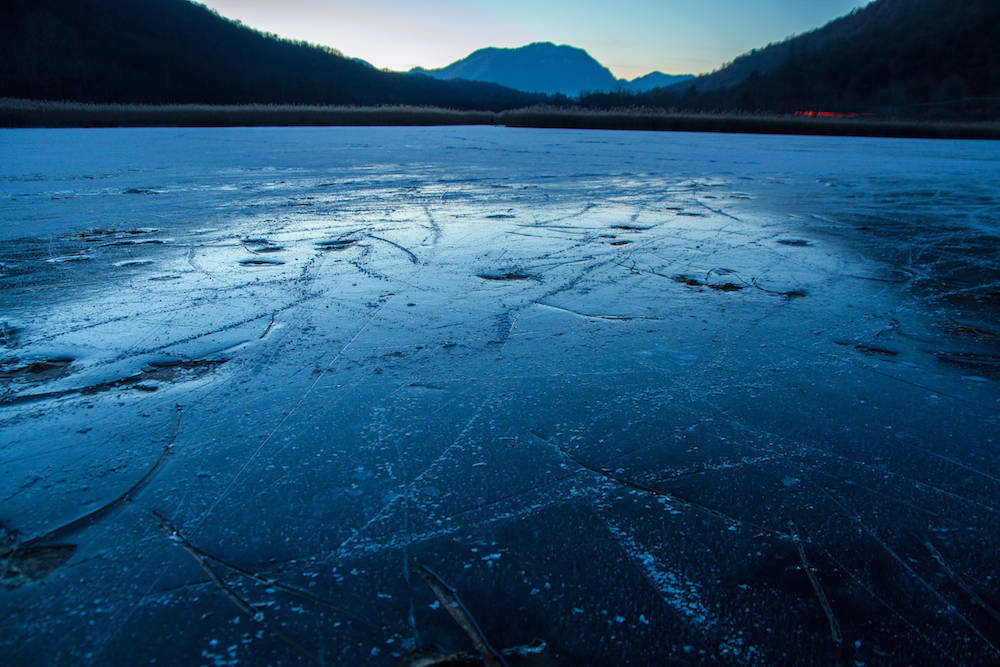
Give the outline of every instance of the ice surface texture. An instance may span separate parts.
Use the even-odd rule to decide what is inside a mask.
[[[422,128],[3,131],[0,136],[0,551],[3,567],[0,651],[4,664],[274,663],[397,664],[417,648],[478,654],[468,631],[441,604],[455,595],[491,646],[511,664],[663,664],[994,663],[1000,659],[1000,347],[998,251],[1000,148],[997,143],[522,130],[481,128]],[[511,651],[538,639],[547,652]]]

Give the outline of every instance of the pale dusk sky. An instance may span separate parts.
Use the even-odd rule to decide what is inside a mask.
[[[868,0],[621,0],[615,2],[592,0],[541,2],[529,0],[442,0],[435,2],[392,0],[207,0],[203,3],[224,16],[261,30],[338,49],[348,56],[361,58],[380,68],[408,70],[416,66],[437,68],[458,60],[475,50],[486,46],[515,47],[539,40],[582,47],[619,77],[633,78],[655,70],[671,73],[706,73],[746,51],[819,26],[858,7],[868,4]]]

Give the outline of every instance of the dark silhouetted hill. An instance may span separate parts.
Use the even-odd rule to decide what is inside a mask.
[[[671,75],[655,72],[631,81],[618,79],[606,68],[584,50],[570,46],[539,42],[516,48],[486,48],[475,51],[465,58],[443,68],[432,70],[416,69],[411,71],[445,80],[464,79],[474,81],[490,82],[525,91],[574,97],[586,92],[626,90],[632,92],[644,92],[660,86],[667,86],[692,77],[688,75]]]
[[[475,108],[497,110],[531,104],[543,98],[491,84],[439,81],[432,78],[380,71],[332,50],[264,34],[223,18],[203,6],[183,0],[5,0],[0,22],[0,97],[108,103],[174,104],[179,103],[235,104],[249,103],[366,105],[389,104],[428,105],[465,109]]]
[[[963,118],[993,120],[1000,118],[1000,6],[997,0],[878,0],[816,30],[746,54],[712,74],[628,100],[628,102],[688,110],[792,112],[806,110],[932,118]],[[612,96],[591,96],[583,102],[591,106],[622,105],[623,99]]]

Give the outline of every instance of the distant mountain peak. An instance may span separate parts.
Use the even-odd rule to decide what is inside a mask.
[[[655,72],[631,81],[618,79],[605,67],[583,49],[568,45],[557,45],[551,42],[535,42],[519,47],[486,47],[473,52],[468,56],[443,68],[432,70],[417,68],[410,71],[442,79],[463,79],[493,83],[528,92],[565,95],[572,98],[586,92],[609,92],[619,90],[641,92],[656,87],[670,85],[691,77],[686,75],[674,76]]]

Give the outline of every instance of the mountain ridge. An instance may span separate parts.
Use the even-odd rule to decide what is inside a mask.
[[[810,32],[747,53],[713,73],[679,82],[657,72],[629,81],[620,80],[582,49],[543,41],[515,49],[484,48],[449,66],[448,77],[432,69],[413,74],[384,71],[331,49],[283,39],[251,29],[186,0],[7,0],[0,36],[0,97],[39,100],[136,104],[202,104],[411,105],[495,111],[561,101],[582,91],[611,91],[584,95],[576,104],[585,109],[644,107],[684,111],[789,113],[807,111],[930,119],[1000,120],[1000,3],[995,0],[877,0]],[[506,87],[481,80],[499,58],[514,57]],[[522,92],[531,89],[552,90],[563,98]],[[535,59],[527,65],[517,59],[527,51]],[[536,79],[524,83],[525,71]]]

